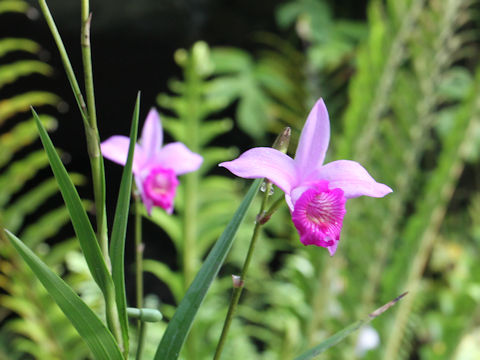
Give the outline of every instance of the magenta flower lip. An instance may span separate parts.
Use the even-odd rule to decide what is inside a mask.
[[[189,150],[183,143],[177,142],[171,143],[162,147],[163,141],[163,130],[158,112],[153,107],[148,114],[143,128],[140,141],[135,147],[132,171],[134,175],[136,185],[149,215],[154,206],[161,207],[169,213],[173,212],[173,204],[178,182],[177,176],[199,169],[203,161],[201,156]],[[128,153],[129,138],[125,136],[115,135],[101,143],[102,156],[121,165],[125,165]]]
[[[332,255],[336,252],[342,226],[346,200],[360,196],[382,197],[393,191],[386,185],[376,182],[359,163],[348,160],[339,160],[323,165],[330,138],[330,126],[328,113],[323,100],[319,99],[312,109],[302,131],[294,159],[279,151],[271,148],[261,147],[248,150],[235,160],[219,164],[238,176],[245,178],[266,178],[285,192],[286,201],[292,214],[292,219],[300,235],[300,240],[306,245],[313,245],[326,247]]]

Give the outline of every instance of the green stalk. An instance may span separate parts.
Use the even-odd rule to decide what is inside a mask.
[[[183,258],[184,286],[185,292],[194,278],[197,259],[196,258],[196,242],[197,224],[196,219],[198,204],[198,198],[197,194],[198,188],[198,177],[194,172],[185,176],[185,198],[184,231]]]
[[[89,0],[81,0],[81,19],[82,23],[81,32],[81,44],[85,86],[87,102],[88,117],[89,121],[86,127],[86,133],[88,152],[90,160],[96,212],[97,232],[97,236],[107,267],[111,268],[111,264],[109,253],[105,206],[105,181],[103,160],[100,149],[100,143],[97,124],[93,80],[93,76],[91,56],[90,35],[91,14],[89,12]],[[123,350],[123,342],[121,330],[115,298],[115,290],[110,288],[105,297],[107,324]]]
[[[266,205],[269,197],[272,185],[268,180],[261,206],[257,218],[247,254],[243,265],[240,277],[232,276],[234,284],[234,288],[231,300],[224,324],[214,357],[214,360],[219,360],[221,356],[225,343],[229,329],[241,295],[244,287],[245,278],[250,264],[257,240],[259,236],[261,226],[266,223],[260,219],[264,219]]]
[[[91,167],[96,211],[97,231],[97,237],[106,262],[110,268],[110,264],[107,229],[105,205],[105,184],[103,159],[101,155],[99,138],[96,115],[92,65],[91,57],[90,34],[91,15],[89,12],[89,0],[82,0],[81,16],[82,20],[81,38],[82,52],[82,59],[84,71],[87,106],[89,121],[86,127],[86,135]]]
[[[97,127],[93,85],[93,76],[91,60],[90,41],[90,27],[89,0],[82,0],[81,5],[81,15],[82,23],[81,32],[82,58],[84,67],[85,83],[85,87],[87,95],[87,105],[85,102],[66,51],[65,47],[59,33],[45,0],[39,0],[39,5],[49,27],[58,49],[70,84],[72,89],[84,123],[87,141],[87,147],[91,165],[95,204],[96,208],[97,232],[97,236],[107,267],[111,267],[108,249],[107,226],[106,222],[105,203],[105,183],[103,161],[101,156],[99,136]],[[122,341],[117,309],[115,305],[115,292],[112,286],[108,286],[104,294],[107,324],[122,348]]]
[[[182,259],[184,286],[185,293],[196,275],[197,266],[199,262],[196,243],[197,242],[198,226],[197,220],[198,216],[198,200],[199,174],[197,171],[184,175],[184,202],[183,225],[183,236]],[[184,118],[188,125],[187,128],[189,133],[185,135],[185,143],[193,152],[200,153],[199,138],[199,123],[201,120],[199,116],[199,111],[201,95],[200,84],[201,79],[192,64],[186,66],[185,71],[186,82],[188,86],[186,95],[190,106],[184,115]],[[190,332],[186,345],[187,357],[190,360],[195,360],[197,357],[196,332],[194,326]]]
[[[87,107],[82,95],[80,88],[77,81],[70,61],[64,45],[55,23],[48,7],[45,0],[39,0],[39,5],[42,12],[53,37],[59,51],[60,57],[62,61],[64,68],[82,117],[85,127],[89,123]]]
[[[143,309],[143,257],[144,245],[142,242],[142,204],[138,195],[134,195],[135,201],[135,248],[136,260],[135,264],[136,270],[136,304],[138,309]],[[145,323],[140,316],[137,322],[138,332],[138,338],[136,356],[136,360],[140,360],[142,355],[144,344]]]

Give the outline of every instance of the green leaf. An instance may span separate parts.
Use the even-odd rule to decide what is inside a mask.
[[[14,194],[18,192],[24,185],[28,181],[36,175],[38,171],[48,166],[48,160],[45,154],[42,150],[38,150],[17,161],[9,166],[0,176],[0,206],[5,206]]]
[[[28,3],[22,1],[14,0],[5,0],[0,3],[0,14],[9,12],[13,12],[24,13],[28,10],[29,6]]]
[[[87,263],[93,278],[100,287],[103,293],[107,293],[107,288],[113,285],[112,280],[103,257],[98,243],[96,237],[81,200],[75,188],[52,143],[35,110],[32,107],[32,113],[36,122],[41,140],[47,154],[52,170],[57,181],[63,198],[70,215],[75,232],[78,238]]]
[[[43,106],[47,105],[56,106],[62,100],[57,95],[49,92],[43,91],[30,91],[30,92],[19,94],[7,99],[3,99],[0,105],[0,125],[4,123],[7,119],[14,116],[20,112],[27,112],[33,106]]]
[[[21,51],[27,52],[33,54],[40,52],[41,47],[39,44],[29,39],[17,38],[4,38],[0,40],[0,57],[3,57],[8,54],[12,52]]]
[[[0,154],[0,167],[2,167],[9,162],[16,153],[32,143],[38,138],[38,132],[34,120],[32,119],[27,121],[23,121],[14,126],[11,130],[0,135],[0,147],[2,150]],[[57,123],[53,117],[43,115],[39,115],[46,130],[50,130],[56,127]]]
[[[295,358],[294,360],[309,360],[315,358],[329,348],[337,344],[353,332],[357,330],[361,327],[367,324],[390,308],[394,305],[408,293],[403,293],[403,294],[369,314],[368,318],[358,321],[348,326],[327,339],[318,345],[309,350],[301,355]]]
[[[137,139],[137,134],[139,117],[140,97],[140,93],[138,93],[135,106],[130,133],[130,141],[127,160],[123,171],[118,198],[112,231],[110,249],[110,254],[112,266],[112,276],[115,287],[115,295],[122,333],[124,343],[125,353],[128,354],[128,341],[129,343],[126,299],[124,264],[125,242],[132,184],[132,170],[135,144]]]
[[[165,359],[174,360],[178,358],[180,351],[192,325],[198,310],[203,301],[208,290],[224,261],[233,243],[237,231],[252,201],[260,186],[262,179],[257,179],[252,184],[247,194],[221,236],[209,254],[196,277],[190,286],[170,322],[157,349],[154,359],[158,360]]]
[[[87,344],[92,352],[96,360],[122,360],[123,358],[119,348],[112,335],[98,317],[64,281],[44,264],[22,241],[6,230],[9,240],[43,285],[77,330],[79,334]]]
[[[3,219],[5,226],[9,228],[9,230],[15,233],[22,225],[26,217],[34,212],[49,198],[58,192],[58,186],[56,181],[53,177],[49,179],[28,191],[22,191],[22,195],[17,198],[14,203],[11,203],[3,213]],[[75,185],[82,184],[85,182],[84,177],[78,174],[71,174],[71,178]]]
[[[200,141],[201,145],[206,145],[214,138],[231,130],[233,126],[233,121],[228,118],[217,120],[211,120],[203,124],[200,130]]]
[[[22,77],[28,76],[34,74],[38,74],[47,76],[51,74],[53,70],[49,65],[40,61],[34,60],[23,60],[8,64],[2,65],[2,68],[0,70],[0,89],[7,85],[13,83]]]

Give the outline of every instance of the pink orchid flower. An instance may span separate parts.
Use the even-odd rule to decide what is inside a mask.
[[[300,235],[300,241],[305,245],[313,245],[326,247],[332,256],[335,252],[339,241],[345,213],[345,200],[364,195],[374,197],[382,197],[393,191],[388,186],[376,182],[359,163],[347,160],[339,160],[324,165],[323,163],[329,142],[330,132],[329,117],[324,103],[321,98],[311,110],[301,134],[294,160],[281,152],[272,148],[261,147],[248,150],[235,160],[219,164],[239,177],[248,178],[266,178],[285,192],[285,198],[290,210],[293,222]]]
[[[182,143],[178,142],[171,143],[162,147],[163,137],[163,130],[158,112],[152,108],[148,114],[141,135],[140,143],[135,145],[133,165],[132,169],[137,187],[149,215],[150,215],[153,207],[157,206],[166,210],[170,215],[173,211],[176,189],[179,183],[176,176],[197,170],[201,166],[203,159],[200,155],[192,152]],[[130,141],[127,136],[113,136],[101,143],[101,150],[104,157],[121,165],[125,165]]]

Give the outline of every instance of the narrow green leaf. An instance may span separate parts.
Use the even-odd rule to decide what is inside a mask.
[[[130,202],[132,182],[132,170],[135,144],[137,139],[137,133],[139,117],[140,97],[140,93],[138,93],[135,106],[130,133],[130,142],[127,160],[123,172],[119,192],[114,220],[112,231],[110,249],[110,255],[112,266],[112,276],[115,287],[115,294],[124,345],[125,353],[128,354],[129,343],[127,313],[125,282],[124,265],[125,241]]]
[[[262,179],[257,179],[253,183],[238,209],[211,251],[194,280],[190,286],[170,322],[157,349],[154,359],[159,360],[166,359],[173,360],[177,359],[199,308],[203,301],[208,290],[224,261],[233,243],[237,231],[252,201],[260,186]]]
[[[394,305],[408,293],[403,293],[403,294],[369,314],[368,318],[358,321],[348,326],[327,339],[318,345],[309,350],[301,355],[295,358],[294,360],[310,360],[315,358],[329,348],[337,344],[353,332],[357,330],[363,326],[367,324],[390,308]]]
[[[43,285],[71,322],[92,352],[96,360],[123,360],[121,352],[112,335],[99,318],[63,280],[51,270],[19,239],[8,231],[6,231],[9,240]]]
[[[52,170],[57,181],[63,198],[70,215],[73,227],[78,238],[92,276],[105,294],[107,291],[107,286],[111,286],[112,279],[110,275],[104,260],[94,232],[80,198],[75,188],[52,143],[35,110],[32,107],[32,113],[36,122],[41,140],[47,154]]]

